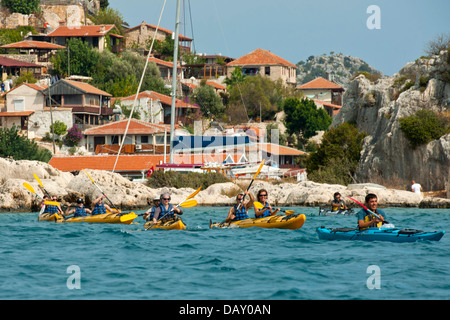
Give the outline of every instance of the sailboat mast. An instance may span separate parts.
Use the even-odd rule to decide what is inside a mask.
[[[176,19],[175,29],[174,50],[173,64],[172,83],[172,91],[171,112],[171,116],[170,139],[170,163],[174,163],[173,158],[173,145],[175,133],[175,110],[177,87],[177,70],[178,56],[179,36],[180,14],[180,8],[181,0],[177,0]]]

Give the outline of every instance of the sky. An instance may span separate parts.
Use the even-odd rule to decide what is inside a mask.
[[[427,43],[441,33],[450,33],[450,0],[444,0],[287,0],[181,0],[181,33],[194,39],[194,46],[197,53],[216,54],[237,58],[259,48],[267,50],[295,64],[313,55],[317,56],[333,52],[360,58],[376,69],[381,71],[386,75],[392,75],[398,72],[406,63],[414,61],[425,53]],[[127,23],[132,27],[139,25],[144,20],[150,24],[157,25],[165,0],[109,0],[109,6],[121,13]],[[170,30],[175,30],[176,11],[176,0],[166,0],[160,26]],[[377,6],[377,11],[367,9],[373,5]]]

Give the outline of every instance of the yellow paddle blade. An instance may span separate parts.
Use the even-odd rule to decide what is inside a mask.
[[[253,179],[257,179],[256,178],[262,169],[262,168],[264,164],[265,160],[264,158],[260,165],[256,173],[253,178]]]
[[[51,201],[45,201],[44,204],[46,205],[50,205],[57,206],[61,204],[59,202]]]
[[[38,176],[34,173],[33,174],[34,178],[35,178],[41,187],[43,188],[43,185],[41,181]]]
[[[291,215],[295,213],[295,211],[291,210],[287,210],[285,211],[286,215]]]
[[[120,216],[120,221],[122,222],[131,221],[129,220],[134,220],[137,216],[134,212],[133,212]]]
[[[24,181],[23,185],[26,189],[30,191],[31,193],[36,194],[35,190],[34,189],[29,183],[25,182]]]
[[[193,207],[197,205],[197,200],[193,199],[189,200],[187,200],[181,203],[180,206],[184,208]]]
[[[254,200],[253,205],[256,207],[254,208],[261,209],[265,206],[261,203],[256,201],[255,202]]]
[[[194,197],[200,192],[201,188],[200,186],[196,191],[186,198],[186,200],[188,200]]]

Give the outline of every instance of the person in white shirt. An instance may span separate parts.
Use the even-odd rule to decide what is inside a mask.
[[[423,191],[423,190],[420,184],[418,183],[416,183],[413,179],[411,187],[412,192],[416,193],[417,194],[421,195],[421,191]]]

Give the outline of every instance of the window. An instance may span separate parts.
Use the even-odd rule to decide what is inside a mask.
[[[270,75],[270,66],[266,66],[265,69],[265,75],[271,76]]]
[[[14,98],[13,102],[14,106],[14,111],[25,111],[25,98]]]
[[[119,136],[111,136],[111,144],[114,145],[118,145],[119,143]]]
[[[141,136],[141,144],[148,144],[149,138],[148,140],[148,136]]]

